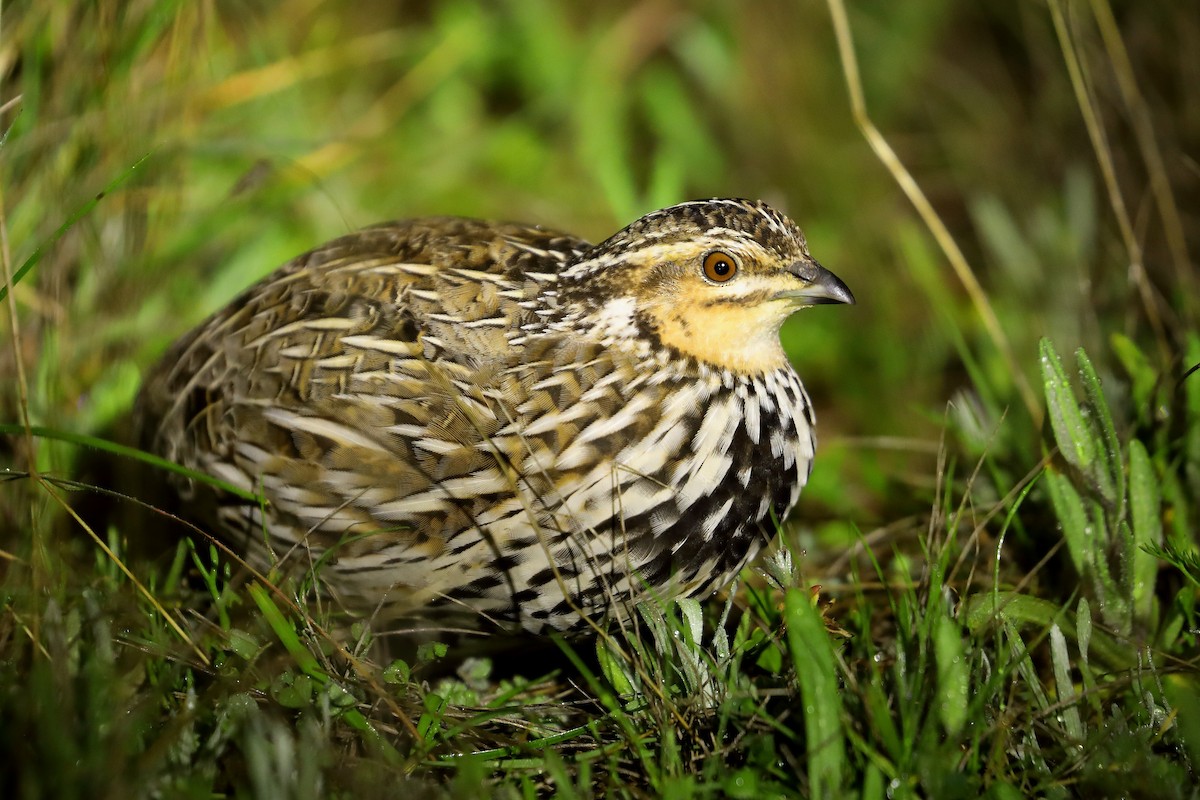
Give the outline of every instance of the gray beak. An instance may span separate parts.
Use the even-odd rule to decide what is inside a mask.
[[[807,284],[804,288],[787,293],[787,296],[797,299],[801,305],[838,304],[855,304],[854,296],[844,282],[814,260],[795,262],[787,270]]]

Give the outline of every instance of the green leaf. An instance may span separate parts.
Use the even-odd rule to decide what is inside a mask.
[[[788,645],[802,696],[808,757],[809,791],[811,797],[840,797],[845,756],[845,744],[841,718],[841,704],[834,651],[822,618],[807,591],[790,588],[785,597],[785,612]]]
[[[755,770],[748,768],[741,768],[726,775],[722,781],[722,787],[725,795],[733,800],[755,800],[760,796],[761,788],[759,784],[759,775]]]
[[[231,650],[247,662],[252,662],[255,658],[264,648],[251,633],[236,628],[229,630],[228,645]]]
[[[1184,426],[1183,447],[1186,483],[1193,497],[1200,496],[1200,335],[1193,333],[1189,335],[1184,358],[1182,384]]]
[[[940,720],[947,734],[954,737],[962,731],[970,708],[969,687],[969,676],[960,627],[947,613],[938,614],[934,635],[937,675],[937,708]]]
[[[673,637],[669,630],[663,609],[656,599],[637,604],[636,608],[645,625],[645,629],[650,631],[653,640],[654,652],[660,656],[665,655],[673,651]]]
[[[1141,410],[1153,408],[1153,395],[1158,379],[1158,374],[1146,357],[1132,340],[1120,333],[1112,333],[1111,344],[1116,357],[1131,380],[1132,386],[1132,408]]]
[[[285,671],[274,678],[271,684],[270,692],[275,701],[285,708],[298,709],[307,707],[312,704],[317,686],[312,677],[304,674],[296,674],[290,671]]]
[[[1080,597],[1077,609],[1077,639],[1082,665],[1086,668],[1088,664],[1088,657],[1092,631],[1092,620],[1090,606],[1086,598]]]
[[[865,691],[864,699],[871,728],[877,735],[885,751],[892,760],[901,762],[906,756],[906,745],[897,726],[889,700],[889,696],[885,693],[884,680],[877,666],[873,668],[871,679],[863,684]]]
[[[434,662],[446,656],[449,650],[448,645],[442,642],[433,641],[431,642],[424,642],[418,646],[417,655],[417,662],[420,664],[426,664]]]
[[[1078,744],[1084,742],[1084,730],[1078,707],[1075,704],[1077,698],[1070,674],[1070,658],[1065,637],[1060,627],[1054,623],[1049,632],[1051,658],[1059,703],[1066,704],[1060,713],[1067,735]]]
[[[684,632],[689,636],[688,643],[694,646],[701,644],[703,637],[703,614],[701,604],[695,598],[680,598],[675,601],[682,615],[684,626]]]
[[[1088,575],[1096,557],[1095,536],[1082,499],[1076,490],[1069,477],[1048,468],[1045,473],[1045,483],[1066,542],[1068,551],[1077,572],[1081,576]]]
[[[1086,474],[1090,474],[1097,457],[1097,448],[1092,436],[1092,431],[1075,397],[1074,392],[1058,355],[1049,341],[1043,338],[1039,344],[1041,368],[1047,404],[1047,410],[1056,441],[1065,460]]]
[[[411,669],[408,663],[402,659],[394,659],[384,670],[382,676],[384,682],[391,685],[398,684],[404,684],[409,681],[411,674]]]
[[[626,660],[618,653],[614,653],[610,648],[605,637],[597,637],[595,646],[597,661],[604,676],[617,695],[624,697],[628,697],[638,693],[635,685],[636,675],[629,669]]]
[[[1047,630],[1051,624],[1059,624],[1069,636],[1075,635],[1074,628],[1062,609],[1047,600],[1017,593],[984,591],[968,596],[963,602],[963,611],[959,616],[970,631],[978,633],[995,624],[1011,625],[1015,630],[1028,625]],[[1090,631],[1089,652],[1110,667],[1116,669],[1129,669],[1135,662],[1129,648],[1116,642],[1110,635],[1094,627]]]
[[[1183,748],[1193,765],[1200,764],[1200,682],[1194,674],[1171,674],[1163,676],[1163,691],[1175,714],[1174,721],[1177,736],[1182,740]]]
[[[445,713],[448,704],[446,700],[438,694],[430,692],[424,696],[423,703],[425,710],[421,715],[417,723],[417,731],[420,738],[427,744],[433,744],[437,733],[440,729],[440,723]]]
[[[1088,419],[1092,422],[1092,438],[1100,457],[1096,468],[1089,474],[1102,497],[1113,507],[1123,502],[1125,496],[1123,460],[1121,447],[1098,375],[1084,350],[1080,348],[1076,352],[1076,359],[1087,402]]]
[[[1151,555],[1168,563],[1174,567],[1197,588],[1200,588],[1200,552],[1189,544],[1167,539],[1163,546],[1148,546],[1147,550]]]
[[[773,675],[778,675],[781,671],[783,667],[783,655],[781,650],[772,645],[768,645],[759,654],[755,661],[755,665]]]
[[[1156,474],[1148,454],[1141,442],[1135,439],[1129,444],[1129,500],[1132,531],[1132,547],[1122,554],[1125,568],[1129,571],[1131,599],[1136,613],[1143,618],[1149,616],[1152,608],[1157,571],[1157,560],[1146,548],[1163,544],[1163,532],[1161,514],[1161,498]]]

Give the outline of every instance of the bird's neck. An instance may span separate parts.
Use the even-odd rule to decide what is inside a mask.
[[[747,378],[791,368],[779,338],[780,325],[795,309],[785,304],[769,309],[731,305],[709,306],[671,302],[640,302],[628,294],[603,297],[563,293],[554,298],[553,313],[546,321],[560,330],[568,329],[598,341],[606,347],[625,351],[638,358],[652,358],[660,351],[681,359]]]

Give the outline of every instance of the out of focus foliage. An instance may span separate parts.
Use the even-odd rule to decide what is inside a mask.
[[[0,4],[0,209],[5,291],[0,354],[0,704],[0,787],[6,796],[309,796],[417,791],[474,797],[481,782],[517,797],[547,789],[657,797],[857,792],[887,796],[1190,795],[1200,760],[1200,709],[1194,676],[1200,482],[1198,284],[1192,250],[1200,239],[1200,15],[1185,2],[851,2],[848,10],[869,116],[943,221],[981,293],[975,295],[854,122],[830,4],[661,0],[614,3],[290,0],[20,2]],[[805,227],[813,253],[855,290],[857,307],[799,314],[782,335],[819,409],[821,449],[813,479],[783,539],[795,552],[744,583],[724,627],[713,629],[722,604],[645,613],[646,628],[563,659],[559,672],[494,676],[484,662],[438,684],[439,647],[391,664],[338,650],[307,617],[239,584],[206,546],[172,548],[181,526],[160,518],[135,529],[105,513],[76,522],[69,510],[121,484],[122,463],[97,471],[72,437],[122,440],[141,372],[173,339],[282,261],[334,236],[383,219],[445,212],[535,222],[599,239],[652,208],[711,194],[761,197],[786,210]],[[164,540],[176,559],[139,561],[129,541]]]

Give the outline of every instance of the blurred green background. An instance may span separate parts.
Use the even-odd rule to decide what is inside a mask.
[[[803,794],[825,758],[871,797],[929,797],[1132,795],[1166,786],[1183,798],[1200,762],[1200,693],[1173,669],[1194,669],[1200,563],[1194,552],[1200,490],[1200,373],[1182,378],[1200,356],[1200,289],[1193,257],[1200,228],[1200,11],[1195,3],[1086,0],[850,0],[848,10],[869,116],[946,225],[941,243],[855,122],[830,4],[798,0],[579,3],[542,0],[359,2],[344,0],[22,0],[0,3],[0,249],[7,273],[0,355],[0,756],[66,796],[128,796],[187,786],[195,797],[238,792],[247,769],[264,796],[319,796],[321,781],[379,774],[375,789],[394,795],[399,774],[446,775],[426,758],[550,736],[508,767],[530,797],[535,775],[571,762],[583,788],[605,763],[630,796],[664,796],[668,784],[759,798],[753,780]],[[807,311],[787,323],[783,339],[818,408],[820,446],[814,475],[787,530],[804,554],[785,606],[743,581],[738,624],[747,660],[729,673],[719,716],[674,689],[621,724],[561,748],[536,708],[497,735],[471,694],[451,710],[414,668],[350,671],[304,618],[275,619],[201,555],[179,546],[173,566],[138,564],[123,574],[126,537],[176,537],[175,524],[124,527],[102,517],[95,540],[65,510],[92,494],[26,478],[31,466],[58,479],[80,473],[83,450],[61,440],[68,433],[124,440],[141,373],[181,334],[280,263],[330,238],[384,219],[452,213],[537,223],[600,240],[652,208],[712,195],[765,198],[802,224],[815,256],[853,288],[858,306]],[[1117,430],[1107,431],[1094,391],[1080,409],[1037,345],[1046,336],[1065,357],[1082,344],[1096,365]],[[498,681],[488,688],[501,704],[584,696],[574,712],[592,718],[604,691],[569,671],[521,693]],[[388,742],[415,742],[404,768],[365,764],[377,752],[357,709],[373,716]],[[833,647],[812,614],[812,639],[790,638],[815,583],[830,625],[851,631]],[[1053,429],[1043,420],[1043,382],[1078,424]],[[817,694],[847,735],[802,725]],[[463,766],[458,796],[475,797],[485,765]],[[992,590],[1011,592],[1007,613],[982,604]],[[310,650],[304,676],[295,671],[297,630]],[[82,478],[106,491],[117,476],[92,468]],[[409,707],[428,735],[405,740]],[[851,558],[869,548],[883,567]],[[19,435],[25,420],[50,435]],[[128,574],[151,584],[140,596]]]
[[[1200,16],[1183,4],[1117,3],[1113,19],[1133,68],[1115,56],[1097,5],[1067,4],[1064,28],[1112,164],[1115,192],[1105,184],[1049,8],[1041,2],[854,2],[849,10],[869,113],[944,220],[981,284],[1014,356],[1010,361],[905,196],[854,124],[828,7],[815,2],[644,2],[591,5],[540,1],[377,3],[245,0],[238,2],[9,3],[3,7],[0,73],[5,79],[0,177],[12,268],[37,260],[15,291],[32,422],[101,435],[127,414],[142,370],[177,336],[276,265],[326,239],[386,218],[449,213],[541,223],[599,240],[648,210],[690,198],[715,195],[759,197],[778,205],[802,223],[815,255],[853,287],[859,306],[801,314],[786,326],[783,338],[818,406],[822,452],[803,507],[805,519],[837,540],[926,508],[936,482],[935,459],[945,421],[970,457],[996,446],[1037,461],[1039,411],[1022,402],[1019,386],[1037,375],[1036,341],[1046,335],[1064,352],[1086,344],[1109,376],[1109,334],[1122,331],[1169,368],[1179,334],[1194,322],[1196,276],[1185,246],[1196,234],[1200,105],[1186,100],[1200,79]],[[38,449],[42,469],[69,470],[73,450],[57,444]],[[18,392],[3,392],[2,418],[18,420]],[[0,347],[0,370],[15,377],[14,349]]]

